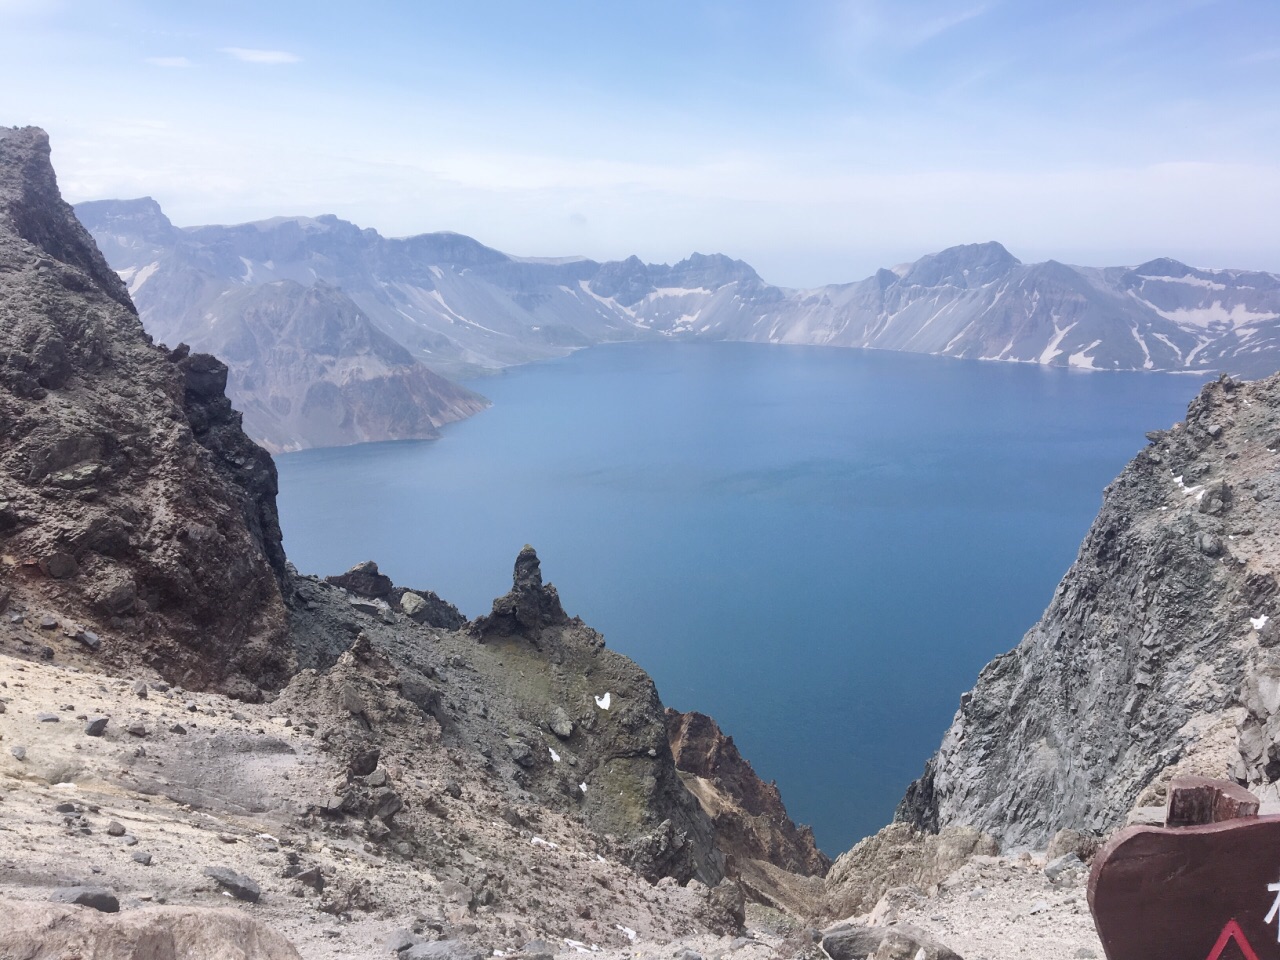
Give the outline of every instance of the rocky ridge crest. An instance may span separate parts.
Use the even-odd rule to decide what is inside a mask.
[[[207,314],[225,297],[252,286],[286,280],[339,286],[376,325],[437,372],[462,376],[563,354],[594,343],[661,337],[838,346],[1107,370],[1187,370],[1255,376],[1274,371],[1280,343],[1280,276],[1256,271],[1199,269],[1165,258],[1134,266],[1080,267],[1053,261],[1024,264],[996,241],[955,246],[862,279],[800,290],[772,286],[741,260],[695,253],[676,264],[646,264],[635,256],[605,264],[583,258],[542,259],[513,257],[451,232],[390,239],[332,216],[276,218],[251,224],[173,229],[153,200],[84,203],[77,208],[117,269],[122,270],[153,334],[172,343],[181,338],[207,349]]]

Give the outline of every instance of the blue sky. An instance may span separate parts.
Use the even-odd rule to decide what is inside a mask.
[[[179,225],[331,212],[392,236],[450,228],[517,255],[676,260],[695,250],[741,256],[773,282],[798,287],[847,280],[955,243],[998,239],[1024,260],[1054,259],[1096,265],[1130,263],[1165,255],[1208,266],[1280,269],[1280,3],[1275,0],[1185,0],[1048,3],[1037,0],[832,0],[828,2],[543,2],[389,3],[0,0],[0,124],[40,124],[50,132],[63,191],[71,200],[152,194]]]

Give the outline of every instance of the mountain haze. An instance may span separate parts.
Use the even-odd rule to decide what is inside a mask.
[[[1026,265],[995,241],[953,247],[855,282],[798,290],[771,285],[740,259],[696,253],[676,264],[646,264],[638,258],[602,263],[583,258],[539,259],[509,256],[458,234],[440,232],[393,240],[333,217],[275,219],[234,226],[173,227],[153,200],[82,203],[76,210],[126,281],[151,332],[161,339],[186,339],[203,349],[207,313],[222,316],[233,290],[284,280],[338,287],[378,327],[439,374],[461,376],[560,355],[591,343],[665,337],[857,347],[1106,370],[1218,371],[1260,376],[1280,367],[1280,276],[1259,272],[1197,269],[1167,258],[1133,267],[1078,267],[1051,261]]]
[[[110,205],[114,234],[104,238],[104,247],[131,291],[147,289],[143,318],[149,334],[170,345],[185,342],[217,356],[229,365],[228,394],[243,413],[246,431],[273,452],[317,446],[333,446],[372,440],[436,438],[441,425],[464,418],[488,406],[482,397],[435,374],[373,322],[341,289],[317,278],[316,271],[272,274],[265,268],[256,280],[227,243],[189,244],[152,201]],[[80,205],[79,217],[92,224],[103,207],[93,203]],[[301,244],[288,249],[258,251],[266,256],[303,257]],[[228,283],[227,257],[243,271],[242,282]],[[289,247],[288,230],[266,232],[283,247]],[[121,263],[143,261],[143,266],[121,267]]]

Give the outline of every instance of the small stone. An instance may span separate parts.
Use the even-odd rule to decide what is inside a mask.
[[[135,721],[126,726],[126,732],[135,737],[143,737],[147,736],[148,732],[145,725],[142,721]]]
[[[455,799],[460,799],[462,795],[462,788],[455,780],[447,780],[443,787],[443,792]]]
[[[114,837],[119,837],[124,835],[126,831],[122,824],[113,820],[108,823],[107,830],[108,835]]]
[[[384,769],[380,768],[375,770],[366,777],[366,783],[371,787],[384,787],[387,783],[387,775]]]
[[[138,698],[147,699],[149,690],[148,686],[143,680],[137,680],[132,686],[132,691]]]
[[[92,737],[100,737],[104,735],[107,726],[109,722],[109,718],[104,716],[95,716],[88,719],[85,725],[84,730],[85,735]]]
[[[1049,862],[1044,868],[1044,873],[1050,881],[1055,881],[1065,873],[1074,869],[1084,867],[1084,863],[1075,852],[1069,852]]]
[[[19,745],[15,745],[10,748],[10,752],[13,757],[20,762],[25,760],[27,754],[26,747]]]
[[[63,802],[55,805],[55,811],[59,813],[74,813],[76,809],[74,804],[70,802]]]
[[[420,940],[410,930],[404,929],[400,929],[393,932],[384,942],[386,949],[391,952],[395,953],[399,953],[408,949]]]
[[[41,712],[37,714],[37,721],[41,723],[53,723],[60,722],[60,718],[56,713],[46,712]]]
[[[324,878],[319,866],[313,866],[298,873],[294,879],[310,887],[317,892],[322,892],[324,888]]]
[[[119,911],[119,903],[115,894],[110,888],[89,886],[75,886],[56,889],[49,899],[54,902],[82,905],[102,912],[113,913]]]
[[[46,615],[41,618],[39,625],[39,628],[43,630],[53,630],[58,628],[58,622],[53,616]]]
[[[559,739],[566,740],[570,738],[574,729],[573,724],[563,707],[558,706],[553,709],[548,725],[550,729]]]
[[[485,953],[477,948],[458,940],[442,940],[415,944],[399,955],[407,960],[484,960]]]
[[[101,642],[100,637],[92,631],[80,630],[75,635],[75,639],[90,650],[95,652],[100,648]]]
[[[45,574],[53,579],[65,579],[75,576],[79,571],[79,566],[74,556],[65,551],[57,551],[39,560],[39,567]]]
[[[239,873],[225,866],[210,866],[203,869],[204,875],[213,879],[234,897],[249,902],[256,902],[260,899],[261,891],[257,883],[247,876]]]
[[[138,842],[137,838],[129,834],[124,834],[121,838],[123,845],[128,846],[135,846]]]
[[[176,734],[186,734],[187,730],[181,723],[175,723],[169,728],[169,732]]]
[[[143,866],[149,866],[152,861],[152,856],[149,852],[140,852],[132,853],[131,859]]]
[[[352,776],[367,776],[373,773],[377,768],[380,757],[380,750],[373,746],[357,747],[352,754],[348,764],[348,768]]]
[[[199,706],[193,701],[189,700],[184,703],[184,709],[188,712],[197,712]]]

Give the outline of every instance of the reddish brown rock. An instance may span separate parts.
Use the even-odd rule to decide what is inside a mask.
[[[698,712],[683,713],[669,708],[665,712],[669,744],[682,778],[712,819],[720,848],[738,861],[761,860],[802,876],[824,876],[832,863],[817,847],[810,827],[796,825],[788,815],[776,784],[763,782],[739,752],[731,736],[725,736],[713,719]]]

